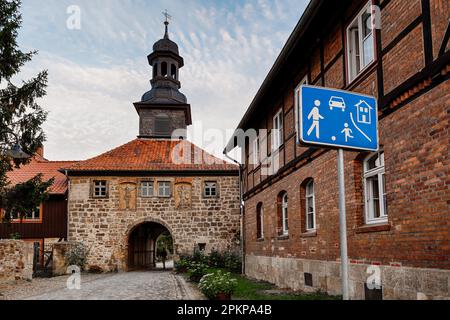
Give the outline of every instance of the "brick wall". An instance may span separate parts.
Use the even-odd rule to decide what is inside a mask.
[[[428,270],[450,270],[450,238],[448,216],[449,182],[448,125],[449,85],[448,80],[413,98],[399,109],[380,112],[380,137],[386,160],[386,182],[389,219],[388,224],[373,227],[365,224],[365,216],[362,171],[362,161],[368,154],[362,153],[345,152],[349,253],[352,264],[374,264],[401,268],[412,267],[428,275]],[[295,260],[287,265],[295,266],[295,261],[305,260],[335,262],[339,260],[339,232],[336,151],[319,150],[303,158],[309,148],[296,143],[295,135],[285,134],[286,140],[281,149],[281,174],[269,177],[261,177],[258,169],[251,166],[246,167],[246,219],[245,229],[247,254],[256,265],[248,265],[249,273],[260,274],[266,258]],[[321,85],[324,78],[326,86],[377,96],[381,107],[385,95],[397,89],[409,78],[426,68],[424,49],[421,0],[409,1],[391,0],[383,7],[380,45],[376,61],[350,84],[344,68],[347,63],[342,34],[366,1],[354,1],[344,12],[343,19],[325,30],[316,30],[318,42],[312,44],[311,55],[303,61],[296,58],[292,66],[299,72],[285,80],[286,84],[279,85],[282,89],[266,101],[273,101],[273,107],[266,110],[267,117],[258,122],[270,124],[273,114],[280,107],[276,101],[282,100],[286,111],[293,106],[294,89],[306,74],[313,85]],[[316,201],[317,233],[305,233],[305,219],[301,185],[310,178],[314,179]],[[449,15],[448,10],[443,10],[449,5],[437,0],[431,1],[432,43],[436,59],[436,47],[440,45],[447,26]],[[284,190],[289,193],[289,239],[279,239],[276,230],[277,195]],[[259,202],[264,204],[265,220],[265,241],[256,240],[256,208]],[[290,112],[286,112],[285,122],[286,132],[291,133],[296,124]],[[323,71],[321,75],[319,45],[324,44]],[[289,282],[283,272],[277,272],[277,283]],[[403,102],[411,96],[411,92],[401,93]],[[415,21],[419,21],[407,33],[403,30]],[[272,271],[267,271],[266,280],[273,280]],[[278,260],[267,270],[281,266]],[[406,297],[399,294],[389,293],[390,297]],[[426,86],[420,82],[418,89],[423,90]],[[444,286],[450,281],[445,277]],[[403,33],[404,39],[397,39]]]

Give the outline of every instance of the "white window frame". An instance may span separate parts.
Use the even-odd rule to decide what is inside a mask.
[[[295,89],[295,126],[297,137],[297,142],[300,142],[300,118],[299,120],[300,114],[300,107],[301,109],[300,101],[301,87],[304,85],[308,85],[309,83],[308,79],[308,75],[306,75]]]
[[[315,231],[317,227],[316,222],[316,217],[315,196],[315,185],[313,180],[312,180],[307,183],[305,191],[306,197],[305,196],[306,201],[305,205],[306,223],[306,231],[310,232],[311,231]],[[312,214],[312,218],[313,228],[309,227],[311,221],[310,220],[310,214],[309,209],[308,202],[309,198],[312,202],[312,210],[313,208]],[[310,185],[312,185],[312,193],[308,193]]]
[[[93,198],[107,198],[108,194],[108,182],[105,180],[97,180],[93,182]],[[104,190],[104,195],[103,193]]]
[[[262,204],[259,208],[258,206],[259,209],[257,213],[259,221],[260,227],[260,237],[259,235],[258,240],[260,240],[264,239],[264,208]]]
[[[374,28],[372,28],[370,33],[363,39],[363,23],[362,18],[365,13],[371,13],[372,1],[369,1],[364,7],[357,15],[354,20],[350,23],[346,30],[346,35],[347,47],[346,51],[347,57],[347,66],[348,82],[350,83],[353,81],[373,63],[376,59],[376,54],[375,49],[376,45]],[[372,56],[372,60],[366,63],[364,60],[364,42],[372,36],[372,50],[373,48]],[[357,57],[355,52],[357,48],[355,46],[355,33],[350,30],[355,26],[357,25],[358,35],[358,41],[359,57]],[[356,72],[356,60],[354,59],[359,59],[360,70]]]
[[[284,124],[283,113],[283,109],[281,108],[274,117],[273,119],[272,140],[272,151],[277,151],[281,146],[284,142]]]
[[[365,208],[366,224],[371,224],[388,223],[388,217],[386,195],[385,172],[385,167],[384,152],[380,152],[378,153],[372,153],[365,159],[363,168],[364,170],[364,192]],[[373,191],[369,184],[368,185],[367,180],[374,177],[378,177],[379,199],[380,218],[375,218],[375,213],[373,205]],[[369,160],[375,156],[378,155],[379,166],[373,169],[368,169]]]
[[[142,180],[140,189],[141,193],[141,197],[147,198],[154,197],[155,195],[155,185],[154,181],[143,181]]]
[[[214,198],[218,196],[218,185],[216,181],[206,181],[204,185],[204,197],[207,198]]]
[[[158,197],[163,198],[170,198],[172,193],[172,186],[170,181],[158,181]],[[165,191],[169,191],[167,195]]]
[[[289,220],[288,209],[288,195],[287,193],[283,195],[282,200],[282,204],[281,208],[282,212],[282,228],[283,236],[285,236],[289,235],[289,223],[288,218]]]
[[[253,142],[253,165],[257,166],[261,163],[260,148],[260,144],[259,137],[256,137],[254,141]]]

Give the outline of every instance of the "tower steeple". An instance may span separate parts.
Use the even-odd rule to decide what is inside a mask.
[[[184,60],[179,54],[179,49],[177,44],[169,39],[169,35],[168,28],[171,17],[166,10],[163,14],[165,17],[165,32],[164,37],[155,43],[153,47],[153,51],[148,57],[148,62],[153,69],[153,75],[151,81],[151,90],[145,93],[140,102],[134,104],[140,118],[140,129],[139,136],[145,138],[172,138],[173,131],[177,130],[176,138],[185,138],[185,134],[183,135],[178,134],[179,130],[184,130],[192,123],[190,106],[187,102],[186,97],[178,90],[182,87],[179,78],[179,69],[184,66]]]

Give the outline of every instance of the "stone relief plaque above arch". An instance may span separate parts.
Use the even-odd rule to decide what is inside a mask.
[[[180,182],[176,182],[175,185],[175,194],[174,192],[175,200],[175,207],[178,209],[190,209],[192,206],[192,185],[190,182],[182,181]]]
[[[137,183],[135,182],[131,182],[127,181],[129,182],[121,182],[119,186],[119,210],[128,210],[135,211],[137,206]]]

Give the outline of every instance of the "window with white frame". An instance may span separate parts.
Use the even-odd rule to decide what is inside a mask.
[[[308,76],[305,76],[299,84],[295,90],[295,122],[297,137],[298,142],[300,138],[299,132],[300,132],[299,124],[300,108],[301,108],[300,101],[301,101],[300,97],[301,91],[301,87],[304,85],[308,85]]]
[[[107,181],[94,181],[93,192],[93,197],[98,198],[106,198],[108,193],[107,191],[108,191]]]
[[[365,196],[366,223],[370,224],[373,223],[387,222],[388,218],[388,214],[386,197],[385,174],[385,161],[384,152],[381,152],[370,155],[364,162],[364,174]]]
[[[316,224],[315,203],[314,184],[314,180],[310,180],[306,186],[306,230],[309,231],[314,231],[316,228]]]
[[[158,182],[158,196],[161,197],[170,197],[171,195],[171,182],[165,181],[162,181]]]
[[[144,197],[153,197],[154,195],[154,182],[152,181],[143,181],[145,182],[141,182],[141,196]]]
[[[253,165],[258,166],[260,163],[260,144],[259,137],[256,137],[254,141],[253,142]]]
[[[284,142],[283,135],[283,110],[281,109],[275,116],[273,119],[272,142],[273,140],[272,149],[274,151],[278,150],[283,143]]]
[[[209,182],[205,182],[204,191],[204,196],[206,197],[210,197],[210,198],[218,196],[217,195],[217,182],[213,182],[211,181]]]
[[[288,197],[287,193],[283,195],[282,200],[282,231],[283,235],[288,235],[289,233],[288,213]]]
[[[257,207],[257,239],[264,239],[264,210],[263,205],[261,202]]]
[[[353,81],[364,69],[374,61],[375,57],[375,45],[374,29],[372,25],[371,1],[366,5],[352,22],[347,29],[347,59],[349,82]]]

